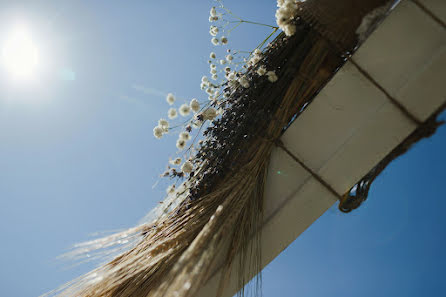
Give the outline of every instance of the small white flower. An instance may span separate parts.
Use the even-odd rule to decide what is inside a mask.
[[[275,72],[273,71],[269,71],[265,74],[268,76],[268,80],[273,83],[277,81],[278,79],[278,78]]]
[[[236,77],[235,73],[233,72],[231,72],[226,75],[228,80],[230,80],[230,81],[235,79]]]
[[[168,121],[164,119],[160,119],[158,122],[158,126],[159,126],[163,129],[163,133],[167,133],[169,129],[169,123]]]
[[[226,64],[226,60],[222,60],[224,59],[220,60],[220,64],[222,65]]]
[[[242,87],[247,88],[249,88],[250,85],[248,80],[245,76],[241,76],[243,77],[240,77],[238,81]]]
[[[296,31],[296,27],[293,23],[298,11],[298,1],[292,0],[278,0],[277,4],[278,8],[275,15],[276,17],[276,22],[279,27],[283,30],[286,36],[290,36],[294,35]]]
[[[192,172],[193,168],[193,166],[192,162],[188,161],[186,161],[186,163],[185,161],[181,167],[181,171],[185,173],[189,173]]]
[[[210,72],[212,74],[216,74],[217,72],[217,70],[215,69],[211,69]]]
[[[169,105],[173,105],[173,104],[175,101],[175,97],[172,93],[168,93],[170,94],[167,94],[166,100]]]
[[[211,59],[215,59],[216,57],[216,55],[213,51],[212,53],[211,51],[210,56]]]
[[[182,140],[188,141],[191,137],[189,133],[187,132],[181,132],[179,135],[179,139],[184,139]]]
[[[196,128],[200,128],[203,124],[203,121],[201,121],[197,119],[196,118],[192,124],[193,128],[198,129]]]
[[[190,104],[190,108],[191,108],[193,112],[198,112],[200,108],[200,105],[197,99],[195,99],[195,98],[191,100]]]
[[[265,66],[261,66],[257,69],[257,73],[260,77],[261,76],[265,75],[267,71]]]
[[[213,120],[217,115],[216,109],[211,107],[211,108],[206,109],[202,114],[203,115],[203,119],[206,120]]]
[[[174,119],[178,116],[177,111],[175,108],[170,108],[168,111],[168,115],[169,119]]]
[[[231,70],[231,68],[230,67],[226,67],[224,68],[225,72],[230,72]]]
[[[180,150],[183,150],[184,149],[186,145],[186,141],[182,139],[178,139],[176,143],[176,147]]]
[[[210,29],[209,33],[211,34],[209,35],[215,36],[217,35],[219,31],[218,27],[214,26],[211,26]]]
[[[296,29],[297,29],[295,25],[291,24],[286,25],[283,29],[283,30],[286,36],[291,36],[295,34],[296,33]]]
[[[200,110],[200,104],[197,99],[193,98],[190,102],[190,104],[189,105],[193,112],[196,112]]]
[[[261,56],[259,55],[254,55],[248,62],[248,64],[253,65],[257,64],[261,59]]]
[[[203,82],[208,82],[209,81],[207,77],[208,76],[203,76],[201,80]]]
[[[169,163],[173,165],[180,165],[182,160],[180,159],[182,158],[175,158],[174,160],[170,160]]]
[[[233,60],[233,56],[230,54],[229,53],[226,57],[226,59],[229,63],[230,62]]]
[[[218,75],[217,74],[213,74],[212,77],[213,80],[217,80],[218,79]]]
[[[223,36],[222,38],[221,36],[221,42],[224,46],[225,45],[228,43],[228,39],[227,38]]]
[[[209,22],[213,22],[218,20],[220,18],[217,16],[210,16],[209,18]]]
[[[159,139],[162,137],[163,133],[163,128],[159,126],[157,126],[153,129],[153,133],[156,138]]]
[[[210,64],[210,68],[212,69],[216,69],[216,65],[214,64]]]
[[[218,45],[219,42],[217,38],[215,37],[214,36],[211,40],[211,43],[214,45]]]
[[[254,55],[261,55],[262,54],[261,50],[257,48],[257,49],[254,50]]]
[[[276,12],[276,22],[278,26],[282,29],[290,22],[291,15],[290,12],[283,9],[278,9]]]
[[[212,7],[210,11],[210,16],[213,17],[217,16],[216,8],[214,7]]]
[[[179,109],[179,112],[181,116],[185,116],[189,115],[190,112],[190,108],[188,104],[182,104]]]

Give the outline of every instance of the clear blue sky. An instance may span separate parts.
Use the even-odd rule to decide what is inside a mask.
[[[0,70],[0,288],[4,297],[36,296],[54,288],[91,268],[87,265],[68,269],[69,263],[59,263],[54,259],[75,243],[88,239],[87,235],[94,232],[131,227],[164,197],[165,181],[152,188],[170,155],[174,156],[175,135],[155,141],[151,130],[167,107],[162,94],[172,92],[185,99],[202,96],[199,87],[201,76],[208,73],[207,57],[213,48],[210,43],[208,16],[211,1],[40,1],[2,0],[0,4],[0,45],[8,29],[15,20],[20,19],[31,26],[34,40],[42,53],[41,72],[37,82],[20,83],[11,81],[4,69]],[[412,151],[392,164],[377,180],[366,204],[347,216],[332,208],[263,271],[263,289],[265,297],[318,296],[446,296],[446,284],[443,279],[446,262],[445,216],[446,196],[444,189],[446,157],[446,128],[441,128],[435,136],[418,144]],[[247,19],[274,24],[275,1],[243,1],[227,0],[225,5]],[[247,25],[234,32],[230,41],[235,49],[248,50],[256,46],[268,32],[264,28]]]

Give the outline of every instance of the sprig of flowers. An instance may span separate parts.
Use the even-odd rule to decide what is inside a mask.
[[[275,15],[276,17],[276,22],[280,29],[284,31],[287,36],[291,36],[295,34],[296,30],[296,25],[293,23],[297,15],[298,10],[298,6],[301,1],[295,0],[277,0],[277,6],[278,8]]]
[[[209,26],[209,33],[211,37],[211,42],[214,46],[225,47],[225,54],[220,56],[213,52],[209,53],[210,77],[202,76],[200,86],[201,90],[206,94],[208,102],[201,102],[194,98],[187,102],[175,108],[176,98],[171,92],[166,97],[166,102],[171,106],[167,113],[168,118],[173,121],[179,116],[188,118],[182,123],[171,126],[167,120],[161,118],[153,131],[154,136],[159,139],[175,128],[182,128],[178,135],[176,146],[182,156],[169,161],[168,169],[161,176],[178,177],[182,178],[188,175],[192,176],[198,165],[192,153],[198,149],[195,145],[195,140],[199,140],[197,145],[201,146],[204,142],[198,137],[203,125],[208,125],[221,116],[227,108],[226,99],[240,88],[247,89],[253,85],[251,81],[254,75],[265,76],[268,82],[273,83],[279,79],[274,69],[268,69],[263,63],[264,57],[261,49],[280,28],[288,35],[294,31],[292,22],[297,8],[297,1],[291,0],[278,0],[278,8],[276,15],[278,27],[242,19],[226,8],[220,0],[216,0],[218,5],[210,9],[209,22],[213,23]],[[249,52],[237,51],[227,48],[231,32],[243,23],[268,27],[273,30],[254,50]],[[169,195],[176,191],[174,184],[166,190]],[[195,136],[190,135],[195,128]],[[250,75],[246,72],[253,69]],[[186,148],[193,138],[192,144]]]

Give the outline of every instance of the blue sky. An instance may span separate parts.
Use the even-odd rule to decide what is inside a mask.
[[[173,91],[182,101],[196,97],[205,99],[199,88],[201,76],[208,73],[208,54],[214,48],[210,43],[208,16],[211,1],[19,1],[4,1],[0,1],[0,47],[8,30],[17,20],[28,24],[42,57],[39,75],[34,81],[22,82],[12,81],[7,72],[0,68],[0,264],[0,285],[4,297],[36,296],[54,288],[90,269],[89,265],[66,268],[72,264],[59,262],[54,259],[75,243],[89,239],[88,234],[132,226],[163,198],[166,184],[165,180],[153,188],[169,157],[175,156],[175,135],[158,140],[152,137],[152,129],[158,119],[166,116],[167,105],[162,94]],[[446,289],[442,277],[446,259],[445,218],[443,209],[446,205],[444,190],[446,155],[446,128],[442,127],[435,136],[418,144],[408,154],[394,162],[376,181],[366,204],[351,214],[341,214],[333,207],[263,271],[263,296],[400,296],[445,295]],[[227,0],[225,5],[246,19],[274,24],[275,1],[243,1]],[[252,50],[269,32],[267,28],[245,25],[233,32],[230,39],[233,49]]]

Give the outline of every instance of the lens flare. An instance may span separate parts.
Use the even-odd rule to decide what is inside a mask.
[[[39,54],[38,49],[34,43],[31,35],[25,26],[18,26],[10,33],[9,37],[4,43],[2,52],[3,64],[7,71],[15,78],[30,78],[35,75],[39,61]]]

